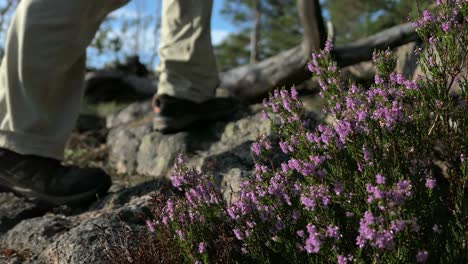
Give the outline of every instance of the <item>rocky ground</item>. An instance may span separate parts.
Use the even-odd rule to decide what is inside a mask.
[[[254,158],[250,148],[251,143],[262,134],[273,135],[269,122],[261,117],[262,105],[242,106],[236,114],[228,120],[207,124],[199,124],[188,131],[164,136],[152,129],[151,103],[147,101],[132,104],[104,120],[91,116],[82,116],[68,146],[66,153],[66,162],[81,165],[103,167],[113,176],[113,184],[108,195],[89,205],[78,208],[47,208],[35,200],[20,198],[8,193],[0,193],[0,263],[16,264],[23,263],[105,263],[106,258],[100,236],[105,228],[110,236],[123,226],[137,232],[145,230],[145,221],[148,217],[152,194],[167,185],[172,165],[176,157],[181,153],[185,155],[190,165],[213,175],[223,189],[227,199],[236,190],[240,181],[251,173],[254,163]],[[414,42],[398,49],[399,63],[398,70],[412,77],[415,70]],[[319,115],[322,103],[316,95],[302,97],[309,115],[312,121],[324,118]]]
[[[112,227],[117,231],[123,224],[134,230],[142,230],[148,215],[152,194],[166,184],[175,158],[181,153],[186,156],[189,164],[205,172],[213,174],[225,191],[226,197],[230,197],[229,193],[237,188],[239,181],[251,173],[254,161],[249,145],[262,134],[272,135],[269,122],[261,117],[261,105],[242,106],[236,114],[228,120],[207,124],[200,124],[185,132],[167,135],[154,131],[152,127],[151,107],[149,102],[133,104],[116,114],[107,118],[107,128],[102,126],[103,122],[87,117],[81,118],[78,124],[80,133],[75,133],[70,141],[67,153],[67,162],[105,167],[112,174],[114,183],[108,195],[91,204],[81,208],[46,208],[35,200],[20,198],[8,193],[0,193],[0,263],[104,263],[105,257],[99,234],[103,228]],[[309,104],[317,105],[316,98],[311,98]],[[314,114],[310,113],[311,118],[315,118]]]

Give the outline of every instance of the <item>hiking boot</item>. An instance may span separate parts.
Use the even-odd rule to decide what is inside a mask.
[[[153,107],[156,114],[153,124],[154,129],[164,133],[171,133],[183,130],[196,123],[203,121],[218,121],[232,116],[239,109],[239,101],[233,98],[214,98],[202,103],[197,103],[187,100],[165,95],[155,96],[153,102]]]
[[[92,168],[83,168],[63,166],[59,160],[31,155],[22,155],[9,150],[0,148],[0,191],[8,191],[23,196],[37,199],[49,205],[80,205],[105,194],[111,185],[111,179],[103,170]]]

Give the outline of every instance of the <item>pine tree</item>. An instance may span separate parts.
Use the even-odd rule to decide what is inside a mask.
[[[336,42],[339,44],[344,44],[375,33],[395,25],[408,22],[408,18],[413,17],[418,13],[418,9],[427,8],[430,1],[402,0],[326,0],[323,5],[328,11],[331,19],[336,29]]]
[[[237,33],[231,35],[219,45],[215,49],[221,70],[224,70],[244,64],[257,62],[276,54],[279,52],[292,47],[300,43],[302,39],[301,28],[297,14],[296,2],[291,0],[225,0],[222,13],[225,17],[229,19],[237,26],[242,29]]]

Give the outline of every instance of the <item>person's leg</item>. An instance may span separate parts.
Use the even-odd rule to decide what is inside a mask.
[[[0,71],[0,146],[22,154],[33,154],[58,159],[62,159],[65,143],[75,124],[83,94],[83,82],[85,70],[85,56],[86,48],[93,38],[101,22],[110,11],[127,2],[126,0],[21,0],[8,30],[5,54]]]
[[[0,71],[0,190],[11,191],[21,195],[34,197],[52,204],[68,204],[86,201],[95,198],[97,194],[105,193],[111,184],[110,178],[104,171],[97,169],[85,169],[61,166],[60,161],[62,157],[65,143],[76,121],[83,94],[83,82],[85,71],[85,49],[93,38],[101,22],[109,12],[127,2],[126,0],[21,0],[7,34],[6,51]]]
[[[160,59],[160,63],[158,67],[159,76],[158,95],[166,95],[199,103],[206,101],[214,97],[216,87],[219,85],[219,77],[211,40],[211,15],[213,0],[163,0],[162,11],[161,45],[159,51]]]
[[[216,89],[220,82],[211,40],[211,13],[213,4],[213,0],[163,0],[162,17],[162,29],[161,44],[159,52],[160,58],[160,63],[158,67],[159,77],[158,91],[153,102],[157,115],[154,121],[154,128],[164,133],[176,132],[201,121],[212,121],[231,116],[239,104],[231,98],[214,98]]]

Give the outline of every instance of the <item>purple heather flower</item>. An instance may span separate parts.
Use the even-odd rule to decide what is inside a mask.
[[[323,51],[325,54],[329,54],[332,49],[332,40],[329,38],[328,38],[325,44],[325,47]]]
[[[289,98],[284,99],[283,97],[282,101],[284,109],[285,109],[290,112],[292,111],[291,104]]]
[[[316,226],[309,224],[307,226],[307,231],[309,235],[309,236],[306,240],[304,248],[308,254],[315,253],[319,253],[322,242],[320,239]]]
[[[242,246],[241,249],[241,253],[242,255],[246,255],[248,252],[248,251],[245,246]]]
[[[295,100],[297,100],[298,96],[298,93],[294,85],[293,85],[291,89],[291,98]]]
[[[321,143],[320,142],[320,138],[316,135],[309,132],[307,132],[306,136],[308,141],[313,142],[317,144]]]
[[[296,136],[292,136],[290,139],[290,142],[293,144],[291,145],[298,146],[300,142],[298,140]]]
[[[328,87],[320,78],[318,81],[319,85],[323,91],[327,91]]]
[[[384,79],[378,75],[375,75],[374,80],[375,83],[378,84],[382,84],[384,83]]]
[[[185,241],[186,238],[184,232],[181,230],[177,230],[176,232],[180,238],[181,240]]]
[[[386,177],[382,175],[380,173],[376,175],[376,183],[382,185],[386,183]]]
[[[395,244],[394,240],[394,236],[392,232],[388,230],[384,230],[377,233],[376,234],[375,241],[375,245],[379,248],[390,250],[394,248]]]
[[[262,150],[261,144],[257,142],[255,142],[251,145],[251,149],[256,155],[260,155]]]
[[[293,158],[288,161],[288,165],[291,169],[295,169],[297,171],[301,171],[301,167],[302,168],[299,161],[296,159]]]
[[[432,228],[433,232],[438,234],[442,233],[442,231],[439,225],[435,224],[434,224]]]
[[[356,245],[360,246],[358,247],[360,248],[364,248],[364,247],[366,244],[366,240],[363,236],[359,235],[358,237],[357,235],[356,241]]]
[[[442,23],[441,27],[444,32],[448,32],[450,30],[451,26],[451,22],[446,22]]]
[[[242,241],[244,239],[243,235],[239,229],[233,229],[234,235],[235,235],[237,239]]]
[[[271,104],[271,108],[275,114],[276,113],[279,111],[279,106],[276,102]]]
[[[337,239],[341,236],[340,235],[339,227],[330,225],[327,228],[326,235],[327,237]]]
[[[299,230],[298,232],[297,230],[297,235],[302,238],[303,238],[305,234],[303,230]]]
[[[337,258],[338,264],[348,264],[348,259],[344,256],[340,255],[339,254]]]
[[[155,230],[153,222],[150,220],[146,220],[146,225],[149,231],[153,233],[155,232]]]
[[[194,264],[202,264],[204,263],[199,260],[197,260],[197,262],[196,260]]]
[[[398,232],[403,231],[406,227],[406,221],[404,220],[394,220],[396,221],[391,221],[391,229],[396,232]]]
[[[313,211],[317,205],[315,200],[307,197],[305,196],[301,196],[301,201],[304,206],[305,206],[306,210]]]
[[[343,193],[344,189],[343,185],[340,183],[336,183],[333,189],[333,191],[334,191],[336,195],[341,195]]]
[[[367,112],[365,111],[360,110],[356,111],[356,113],[357,121],[360,122],[365,121],[365,120],[367,117]]]
[[[436,184],[436,180],[433,178],[428,178],[430,177],[426,178],[426,182],[425,185],[428,189],[432,189],[431,190],[435,188]]]
[[[262,112],[262,118],[266,120],[270,119],[269,118],[269,117],[268,113],[264,110],[262,110],[261,114]]]
[[[199,253],[202,254],[206,251],[206,244],[205,242],[201,242],[200,244],[199,242]]]
[[[284,141],[281,141],[280,140],[279,145],[281,149],[284,154],[288,154],[290,152],[289,150],[290,148],[288,143]]]
[[[367,148],[366,145],[363,145],[362,148],[363,153],[363,157],[367,164],[368,163],[369,164],[370,160],[371,162],[372,156],[370,152]]]
[[[429,10],[425,10],[424,12],[423,10],[423,21],[426,22],[432,22],[434,20],[434,16],[432,14]]]
[[[335,126],[335,130],[337,133],[340,139],[340,141],[344,144],[346,141],[347,136],[352,133],[351,123],[349,121],[345,120],[339,120]]]
[[[416,261],[419,263],[425,263],[428,259],[429,255],[427,251],[419,251],[416,256]]]

